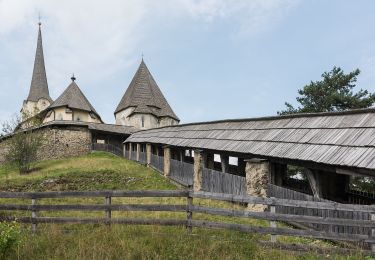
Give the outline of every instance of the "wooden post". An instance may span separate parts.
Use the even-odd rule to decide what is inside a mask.
[[[108,221],[107,225],[110,225],[111,215],[111,211],[110,209],[106,209],[105,212],[105,216]],[[111,205],[111,197],[109,196],[107,197],[105,197],[105,205]]]
[[[129,143],[129,155],[128,153],[129,158],[127,159],[131,160],[132,158],[131,159],[132,151],[132,143]]]
[[[140,156],[141,144],[139,143],[137,143],[136,148],[136,161],[140,162],[138,161],[140,161]]]
[[[171,155],[171,150],[169,146],[166,146],[162,149],[164,149],[164,175],[165,177],[169,177],[170,175],[170,171]]]
[[[126,155],[126,144],[123,144],[123,156],[125,159]]]
[[[150,167],[151,163],[152,149],[152,147],[150,143],[149,143],[147,144],[146,145],[146,161],[147,167]]]
[[[271,234],[271,239],[269,240],[273,243],[276,243],[277,239],[277,236],[273,234]],[[273,205],[271,205],[270,208],[270,212],[271,214],[275,214],[276,212],[276,207]],[[276,228],[277,226],[276,221],[270,221],[270,227],[272,228]],[[274,199],[274,197],[270,197],[273,199]]]
[[[372,228],[371,231],[371,236],[374,241],[375,239],[375,228]],[[372,243],[371,245],[371,249],[372,253],[375,253],[375,243]],[[374,223],[375,226],[375,213],[371,213],[371,219]]]
[[[221,154],[220,153],[221,167],[223,173],[228,173],[229,167],[229,156]]]
[[[32,232],[35,233],[36,233],[37,227],[37,225],[35,221],[33,219],[32,224]],[[32,218],[36,218],[37,216],[36,210],[35,210],[33,206],[32,213]],[[36,205],[36,199],[32,199],[32,206]]]
[[[193,198],[188,195],[187,200],[187,224],[186,228],[187,228],[189,234],[193,233],[192,232],[192,221],[191,223],[193,215],[192,211],[193,203]]]

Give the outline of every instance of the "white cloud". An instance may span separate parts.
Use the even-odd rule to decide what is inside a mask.
[[[39,11],[42,17],[44,46],[46,51],[47,74],[53,98],[61,93],[69,82],[68,78],[74,71],[77,75],[78,79],[82,77],[93,81],[110,77],[116,72],[134,64],[135,60],[141,53],[133,53],[140,42],[147,41],[147,31],[153,31],[162,30],[162,24],[171,20],[175,21],[174,26],[179,26],[179,23],[191,20],[197,20],[204,23],[213,24],[217,21],[225,19],[232,21],[235,27],[233,31],[245,35],[259,32],[273,26],[278,21],[296,4],[298,0],[164,0],[157,1],[147,0],[66,0],[62,1],[40,0],[0,0],[0,48],[13,51],[15,56],[21,56],[16,60],[23,59],[23,64],[26,68],[22,72],[31,72],[30,59],[24,60],[25,52],[31,58],[34,54],[33,47],[36,43],[36,23]],[[27,74],[22,79],[22,85],[27,89],[31,75]],[[28,31],[26,36],[20,34]]]

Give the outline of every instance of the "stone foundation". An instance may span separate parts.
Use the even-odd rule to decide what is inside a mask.
[[[247,161],[246,166],[246,178],[247,194],[251,196],[262,197],[267,197],[267,192],[269,180],[269,165],[268,161],[256,159],[252,159]],[[248,210],[255,211],[265,211],[268,207],[263,205],[248,204]]]

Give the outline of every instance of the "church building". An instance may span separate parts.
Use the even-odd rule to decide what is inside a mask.
[[[161,91],[147,67],[143,59],[142,60],[137,71],[125,93],[117,107],[114,113],[115,114],[116,124],[132,126],[138,129],[147,129],[178,124],[180,120],[173,111]]]

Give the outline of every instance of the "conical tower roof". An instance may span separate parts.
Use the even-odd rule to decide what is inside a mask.
[[[72,82],[62,94],[50,105],[48,109],[50,109],[60,107],[68,107],[68,108],[81,110],[94,113],[98,118],[100,118],[99,114],[97,112],[77,85],[74,80],[75,80],[74,75],[72,78]]]
[[[151,74],[146,65],[143,59],[138,69],[126,91],[115,111],[115,114],[129,107],[135,107],[134,113],[141,113],[152,114],[158,117],[170,117],[175,119],[179,121],[179,119],[173,111],[161,91]]]
[[[41,27],[41,23],[39,23],[38,38],[35,58],[32,79],[29,94],[27,98],[28,101],[32,101],[37,102],[39,99],[44,98],[51,102],[53,102],[49,94],[49,92],[46,74],[44,59],[42,40]]]

